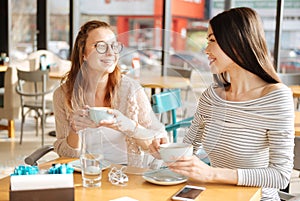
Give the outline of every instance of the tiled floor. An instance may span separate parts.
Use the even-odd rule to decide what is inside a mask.
[[[10,174],[13,172],[14,167],[24,163],[24,158],[41,146],[41,135],[36,136],[35,131],[35,125],[33,119],[29,120],[30,121],[26,121],[26,125],[22,145],[19,144],[20,128],[20,123],[17,119],[16,123],[16,137],[13,139],[9,139],[7,136],[7,131],[0,131],[0,178],[1,178]],[[300,195],[300,182],[299,171],[294,171],[291,180],[290,189],[290,193],[297,195]],[[47,120],[45,131],[46,129],[45,136],[45,144],[52,144],[56,138],[48,135],[48,132],[54,130],[54,118],[50,116]],[[46,157],[42,158],[41,162],[49,160],[58,157],[54,152],[46,154]],[[183,134],[179,135],[178,141],[182,140],[182,135]],[[3,119],[0,123],[7,123]]]

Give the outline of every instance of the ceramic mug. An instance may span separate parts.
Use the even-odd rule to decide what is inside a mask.
[[[114,117],[114,115],[107,112],[109,108],[107,107],[90,107],[89,110],[89,115],[90,119],[97,123],[98,123],[102,120],[112,120]]]
[[[162,160],[165,162],[174,162],[179,158],[185,156],[192,156],[193,154],[193,145],[185,143],[168,143],[166,144],[161,144],[159,150],[160,155]]]

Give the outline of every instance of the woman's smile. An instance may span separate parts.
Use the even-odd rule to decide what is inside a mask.
[[[110,65],[114,64],[115,60],[115,58],[103,58],[99,60],[101,61],[101,62],[106,64],[110,64]]]
[[[208,57],[209,63],[210,66],[213,62],[217,61],[215,60],[217,59],[210,56]]]

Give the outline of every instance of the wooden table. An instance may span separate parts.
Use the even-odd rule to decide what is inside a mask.
[[[62,69],[58,68],[54,70],[53,69],[51,70],[50,68],[49,77],[49,78],[53,79],[57,79],[58,80],[62,79],[65,74],[69,71],[69,68]]]
[[[300,98],[300,85],[292,85],[288,87],[291,88],[291,89],[293,93],[293,97],[296,98]]]
[[[300,112],[299,111],[295,111],[295,136],[299,136],[300,138]]]
[[[300,113],[299,111],[295,111],[295,136],[300,136]],[[289,89],[290,87],[293,93],[293,97],[298,99],[299,102],[300,94],[300,85],[291,85],[293,86],[289,86]],[[297,106],[296,109],[298,109]]]
[[[128,174],[129,178],[129,182],[127,186],[122,187],[113,185],[108,181],[108,175],[109,169],[103,171],[102,186],[99,188],[86,188],[82,187],[81,173],[74,173],[75,199],[77,201],[86,200],[93,201],[100,200],[107,201],[121,197],[127,196],[142,201],[161,201],[170,200],[171,196],[187,183],[180,184],[179,185],[165,186],[155,185],[147,182],[139,175]],[[261,188],[253,187],[243,187],[232,185],[213,184],[197,183],[188,180],[187,184],[193,184],[206,187],[206,190],[195,200],[200,201],[211,200],[234,201],[249,200],[253,201],[260,200],[261,196]],[[9,200],[9,177],[6,177],[0,180],[0,200],[4,201]],[[47,163],[42,166],[43,168],[50,167],[52,163],[65,163],[74,159],[61,158],[55,161]]]
[[[190,80],[187,78],[172,76],[146,75],[145,75],[135,79],[144,87],[149,88],[184,88],[190,85]]]
[[[161,92],[162,90],[163,89],[171,89],[178,88],[182,89],[186,88],[191,85],[190,81],[188,78],[173,76],[150,75],[146,75],[140,74],[142,75],[138,78],[134,78],[145,88],[150,88],[151,90],[151,96],[156,93],[156,89],[159,89]]]
[[[3,65],[0,65],[0,72],[5,72],[7,70],[7,66]]]

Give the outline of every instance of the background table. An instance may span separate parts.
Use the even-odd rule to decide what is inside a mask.
[[[150,99],[152,95],[156,93],[156,89],[160,89],[160,93],[163,89],[173,89],[177,88],[182,89],[189,87],[191,84],[190,85],[190,81],[188,78],[173,76],[150,75],[142,75],[138,78],[134,78],[145,88],[150,88],[151,90],[151,92]]]
[[[295,114],[295,136],[299,136],[300,138],[300,112],[298,111],[296,111]]]
[[[291,89],[293,93],[293,97],[298,98],[300,98],[300,85],[292,85],[288,87],[291,88]]]
[[[141,76],[137,78],[133,78],[131,75],[130,77],[138,81],[143,87],[152,89],[159,88],[164,89],[164,88],[168,89],[177,88],[185,88],[189,86],[190,86],[190,81],[188,78],[173,76],[168,76],[154,75],[148,74],[150,75],[145,75],[141,74]],[[69,68],[63,68],[65,69],[58,68],[54,70],[50,70],[49,75],[50,78],[55,79],[61,79],[68,72]]]
[[[121,197],[127,196],[142,201],[161,201],[170,200],[171,196],[174,194],[187,183],[206,187],[206,190],[195,200],[200,201],[214,200],[231,201],[247,201],[245,200],[258,201],[261,197],[261,188],[253,187],[243,187],[232,185],[197,183],[190,181],[189,182],[177,185],[167,186],[155,185],[147,182],[139,175],[128,174],[129,178],[129,182],[127,186],[122,187],[113,185],[108,181],[108,176],[109,169],[103,171],[102,186],[99,188],[86,188],[82,187],[81,173],[74,173],[75,197],[76,201],[86,200],[93,201],[100,200],[107,201]],[[9,177],[0,180],[0,200],[9,200]],[[42,168],[49,167],[53,163],[64,163],[75,159],[61,158],[57,160],[43,165]]]
[[[7,70],[7,66],[1,65],[0,66],[0,72],[5,72]]]
[[[145,75],[135,79],[144,87],[153,88],[184,88],[190,85],[190,80],[186,78],[173,76],[163,76],[149,75]]]

